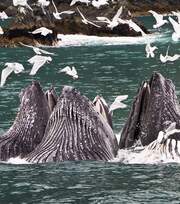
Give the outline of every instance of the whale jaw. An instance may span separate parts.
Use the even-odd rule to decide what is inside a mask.
[[[138,139],[140,142],[143,146],[150,144],[152,141],[156,140],[159,132],[167,128],[168,125],[172,122],[176,122],[177,126],[180,126],[180,118],[179,103],[177,102],[177,98],[175,92],[175,88],[171,80],[165,78],[159,73],[155,72],[151,78],[149,82],[144,82],[138,91],[137,95],[134,100],[130,113],[124,127],[123,128],[119,145],[120,148],[125,148],[133,146]]]
[[[21,103],[19,109],[19,111],[13,124],[10,128],[0,139],[0,160],[6,161],[8,159],[12,157],[20,156],[22,158],[26,156],[29,153],[39,144],[42,139],[49,116],[50,112],[45,96],[41,88],[39,83],[34,81],[28,87],[21,91],[20,95],[20,99]]]

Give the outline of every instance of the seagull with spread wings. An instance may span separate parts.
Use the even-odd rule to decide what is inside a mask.
[[[163,19],[164,16],[162,14],[158,14],[158,13],[152,10],[149,10],[149,14],[150,12],[154,17],[156,21],[156,24],[152,26],[154,27],[152,28],[158,28],[162,26],[167,23],[168,23],[168,21]]]
[[[53,0],[52,1],[52,3],[54,7],[55,11],[54,13],[53,11],[53,15],[57,20],[61,20],[62,19],[61,15],[68,14],[69,15],[74,13],[75,11],[70,10],[59,12],[58,11],[56,6]]]
[[[77,9],[82,18],[82,22],[87,25],[88,24],[90,24],[96,27],[100,28],[102,26],[97,25],[90,21],[86,19],[82,13],[79,9],[78,7]]]
[[[174,18],[169,17],[169,21],[170,21],[174,29],[174,31],[172,35],[172,39],[175,41],[178,41],[180,38],[180,23],[179,23],[173,19]]]
[[[44,54],[49,55],[55,55],[55,54],[47,51],[34,46],[23,44],[25,43],[20,42],[20,44],[26,47],[32,48],[34,52],[38,55]]]
[[[66,66],[66,67],[60,70],[59,73],[64,72],[68,75],[73,77],[73,79],[77,79],[78,77],[77,71],[73,65],[72,68],[70,66]]]
[[[16,74],[20,73],[20,72],[24,71],[24,68],[22,64],[15,62],[11,63],[5,63],[5,67],[2,71],[1,76],[1,82],[0,86],[2,87],[5,83],[8,76],[13,72]]]
[[[34,56],[27,61],[31,64],[33,64],[33,66],[31,70],[30,75],[35,75],[40,68],[46,63],[48,63],[52,61],[52,58],[50,56],[46,56],[36,55]]]
[[[44,36],[49,35],[47,34],[52,34],[53,32],[53,31],[44,27],[41,27],[37,29],[32,32],[32,34],[39,34],[39,33]]]

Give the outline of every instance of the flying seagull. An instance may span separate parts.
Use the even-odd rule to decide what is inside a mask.
[[[160,55],[160,60],[162,63],[166,63],[167,61],[171,61],[172,62],[179,59],[180,58],[180,54],[175,54],[174,56],[170,56],[168,55],[169,47],[169,45],[166,52],[166,55],[165,56],[161,54]]]
[[[30,75],[35,75],[40,68],[46,63],[48,63],[53,60],[52,59],[50,56],[46,56],[36,55],[34,56],[27,61],[31,64],[33,64],[33,66],[31,70]]]
[[[58,11],[56,6],[53,0],[52,1],[52,3],[54,7],[55,11],[54,13],[53,11],[53,15],[57,20],[61,20],[61,18],[62,20],[61,15],[65,14],[69,14],[69,15],[74,13],[75,11],[70,10],[59,12]]]
[[[1,88],[5,83],[8,76],[13,72],[16,74],[17,74],[23,71],[24,69],[23,65],[19,63],[15,62],[11,63],[5,63],[5,67],[2,71],[1,76],[1,86],[0,84]]]
[[[123,9],[122,5],[118,10],[117,12],[112,19],[113,20],[110,20],[106,17],[96,17],[98,21],[102,22],[107,23],[107,27],[111,29],[111,30],[115,27],[119,25],[119,23],[123,23],[122,24],[126,23],[126,21],[122,19],[120,19],[121,14],[122,14]]]
[[[27,0],[13,0],[13,5],[16,6],[26,7],[30,9],[32,12],[33,10],[29,5],[27,2]]]
[[[178,12],[172,11],[172,14],[177,17],[178,21],[179,24],[180,22],[180,12]]]
[[[150,46],[152,45],[148,42],[146,45],[145,49],[146,53],[146,57],[149,58],[149,57],[154,58],[155,56],[154,51],[159,48],[155,47],[157,46]]]
[[[9,18],[5,12],[3,11],[4,12],[0,12],[0,19],[5,20]]]
[[[87,25],[88,24],[90,24],[96,27],[100,28],[102,26],[97,25],[90,21],[86,19],[79,9],[78,7],[77,9],[82,18],[82,22]]]
[[[108,0],[93,0],[92,3],[93,6],[98,9],[102,6],[104,5],[108,5],[108,3],[109,5]]]
[[[180,38],[180,23],[179,23],[172,18],[170,17],[168,18],[171,23],[173,27],[174,31],[172,35],[172,39],[175,41],[178,41]]]
[[[122,109],[127,107],[127,105],[121,102],[127,99],[128,97],[128,95],[120,95],[116,97],[114,101],[110,106],[109,111],[109,113],[113,114],[113,111],[120,108]]]
[[[72,6],[76,4],[77,2],[84,3],[88,6],[88,4],[91,2],[88,0],[72,0],[70,4],[70,6]]]
[[[73,77],[73,79],[77,79],[78,77],[77,71],[76,70],[74,66],[72,66],[72,69],[70,66],[66,66],[66,67],[60,70],[59,73],[64,72],[68,75]]]
[[[167,23],[168,23],[168,21],[163,19],[163,15],[161,14],[159,14],[152,10],[149,10],[149,14],[150,12],[154,17],[156,21],[156,24],[152,26],[154,27],[152,28],[158,28],[162,26]]]
[[[41,8],[44,14],[46,15],[45,7],[49,6],[50,2],[51,1],[43,0],[38,0],[37,6],[38,4]]]
[[[37,29],[32,32],[32,34],[39,34],[39,33],[44,36],[49,35],[47,34],[52,34],[53,32],[53,31],[44,27],[41,27]]]
[[[44,54],[49,55],[55,55],[55,54],[42,49],[40,49],[40,48],[29,45],[23,44],[25,43],[20,42],[20,44],[26,47],[32,48],[34,52],[38,55]]]

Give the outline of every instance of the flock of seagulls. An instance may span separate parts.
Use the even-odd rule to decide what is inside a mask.
[[[168,19],[170,21],[165,20],[163,15],[161,14],[159,14],[154,11],[150,10],[149,12],[153,15],[156,21],[156,22],[153,26],[154,29],[158,28],[158,29],[162,26],[169,23],[170,22],[174,30],[174,32],[172,34],[172,40],[174,41],[178,41],[180,38],[180,12],[174,12],[173,10],[172,14],[176,17],[178,21],[174,20],[173,18],[169,16]],[[163,63],[176,61],[176,60],[180,59],[180,54],[175,54],[172,56],[168,55],[169,47],[169,45],[167,49],[165,56],[164,54],[163,56],[162,52],[159,56],[160,61]],[[155,57],[155,53],[154,53],[158,48],[155,46],[151,46],[150,42],[147,41],[147,43],[145,49],[146,53],[146,57],[149,58],[149,57],[153,58]]]
[[[158,48],[152,45],[148,40],[147,36],[140,26],[135,23],[132,19],[123,19],[122,16],[124,7],[122,5],[117,11],[112,19],[108,19],[107,17],[101,16],[96,17],[96,21],[91,21],[87,19],[80,9],[77,7],[77,11],[82,18],[82,22],[86,25],[90,24],[95,27],[100,28],[102,23],[106,25],[110,29],[112,30],[120,24],[128,24],[130,28],[137,32],[140,32],[143,37],[147,40],[147,43],[145,49],[147,58],[155,58],[155,52]],[[22,43],[21,44],[27,47],[32,48],[36,55],[29,59],[28,62],[33,65],[31,70],[30,75],[35,75],[37,72],[43,65],[52,61],[52,57],[48,55],[55,55],[47,51],[34,46],[26,45]],[[162,26],[170,22],[172,24],[174,31],[172,34],[172,38],[175,42],[180,39],[180,12],[172,12],[172,14],[177,17],[177,21],[169,16],[168,20],[170,21],[165,20],[163,15],[159,14],[154,11],[150,10],[149,12],[155,17],[156,22],[153,26],[154,29],[158,29]],[[46,13],[45,8],[49,6],[51,3],[54,8],[53,17],[60,21],[63,17],[63,15],[70,15],[76,12],[72,10],[68,10],[59,12],[53,0],[51,2],[48,0],[38,0],[37,5],[41,7],[44,14]],[[109,5],[108,0],[72,0],[70,6],[74,5],[78,2],[85,4],[89,6],[90,4],[98,9],[104,5]],[[6,68],[2,71],[1,78],[1,86],[3,86],[8,76],[14,71],[14,73],[21,73],[17,71],[16,72],[18,65],[23,72],[22,66],[18,63],[12,63],[15,68],[13,70],[11,64],[11,68],[8,69],[7,63],[5,64]],[[169,46],[165,55],[160,54],[160,60],[163,64],[169,61],[174,61],[179,59],[180,55],[176,54],[173,56],[168,55]],[[63,72],[70,76],[74,79],[78,79],[78,75],[76,70],[74,66],[72,67],[67,66],[59,71],[61,73]],[[13,0],[13,5],[22,9],[28,9],[32,11],[34,10],[31,7],[27,2],[27,0]],[[53,31],[45,27],[41,27],[31,32],[33,35],[40,34],[43,36],[46,36],[53,33]],[[9,18],[4,11],[0,13],[0,19],[4,20]],[[4,33],[0,26],[0,34]],[[128,10],[129,16],[132,15]],[[47,54],[48,56],[42,56]],[[5,72],[4,70],[9,70]]]

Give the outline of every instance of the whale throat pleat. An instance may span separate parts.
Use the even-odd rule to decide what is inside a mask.
[[[112,159],[116,156],[118,147],[117,142],[112,130],[105,120],[95,111],[93,105],[86,97],[82,95],[74,89],[67,87],[69,88],[64,88],[62,93],[52,114],[48,122],[43,140],[42,141],[33,152],[28,155],[27,160],[31,162],[39,163],[50,162],[55,162],[67,160],[108,160]]]

